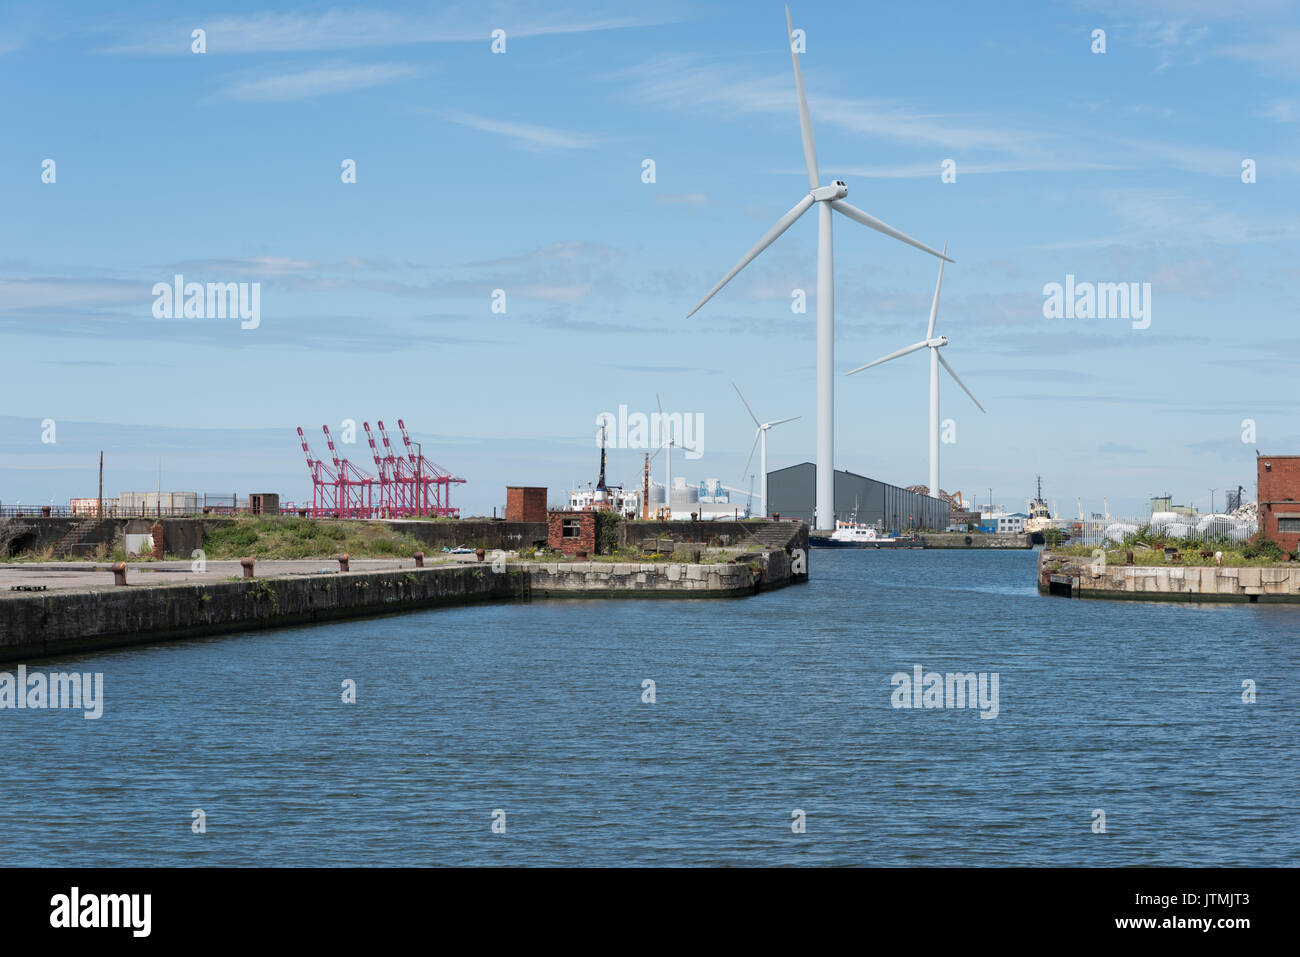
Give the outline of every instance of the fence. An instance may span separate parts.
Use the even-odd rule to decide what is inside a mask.
[[[248,498],[235,495],[212,495],[204,494],[179,505],[162,505],[157,502],[133,499],[124,504],[119,500],[104,500],[103,518],[229,516],[259,514],[250,504]],[[56,506],[0,505],[0,518],[10,517],[95,518],[98,512],[97,499],[88,504],[83,502],[75,506]],[[278,505],[281,514],[296,514],[299,508],[292,502],[282,502]]]
[[[1174,539],[1191,542],[1205,542],[1224,538],[1244,542],[1257,532],[1257,523],[1221,515],[1191,516],[1183,521],[1163,523],[1151,527],[1151,536],[1169,540]],[[1148,517],[1136,518],[1114,518],[1102,520],[1074,520],[1064,530],[1072,542],[1088,545],[1116,544],[1128,536],[1151,524]]]

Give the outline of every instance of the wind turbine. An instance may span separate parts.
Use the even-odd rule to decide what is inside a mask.
[[[861,224],[950,262],[946,255],[911,238],[845,201],[848,190],[843,180],[821,187],[812,128],[788,6],[786,6],[787,40],[790,46],[799,108],[802,142],[810,191],[771,228],[703,298],[688,314],[687,319],[696,312],[736,275],[814,205],[818,206],[817,350],[817,389],[816,528],[834,529],[834,306],[832,209]]]
[[[677,441],[670,424],[667,430],[667,438],[650,458],[651,462],[660,450],[667,450],[666,456],[665,489],[665,507],[669,521],[672,517],[671,498],[671,450],[675,447],[691,452],[696,451]],[[659,422],[662,426],[665,420],[659,395],[656,392],[656,400],[659,411]]]
[[[934,335],[944,266],[941,261],[925,339],[919,342],[854,369],[845,375],[851,375],[871,367],[928,347],[930,351],[930,410],[929,433],[929,487],[931,496],[939,497],[939,383],[938,370],[940,363],[982,412],[986,411],[939,352],[949,341],[947,337]]]
[[[760,445],[760,513],[763,518],[768,517],[767,506],[767,460],[766,439],[768,430],[777,425],[798,419],[800,416],[786,418],[764,423],[759,420],[733,380],[733,385],[746,408],[756,425],[754,440],[745,467],[745,474],[748,474],[749,465],[753,457],[755,445]]]

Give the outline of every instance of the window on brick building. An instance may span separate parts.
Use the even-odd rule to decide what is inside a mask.
[[[562,538],[578,538],[581,534],[581,523],[579,519],[562,519]]]
[[[1278,522],[1278,533],[1300,533],[1300,517],[1279,517]]]

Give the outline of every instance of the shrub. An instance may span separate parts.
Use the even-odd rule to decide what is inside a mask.
[[[1261,558],[1273,561],[1282,561],[1283,551],[1280,545],[1275,541],[1266,537],[1260,536],[1246,545],[1242,550],[1243,556],[1248,559]]]

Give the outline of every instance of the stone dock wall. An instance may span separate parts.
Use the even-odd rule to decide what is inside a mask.
[[[490,563],[366,572],[295,575],[223,582],[4,594],[0,599],[0,660],[23,660],[130,645],[486,601],[532,600],[546,598],[716,598],[739,597],[807,580],[806,555],[771,550],[731,564],[651,564],[588,562],[554,563],[510,563],[497,572]]]
[[[1028,549],[1033,547],[1028,535],[1021,533],[943,532],[945,533],[924,533],[920,536],[924,548],[947,549]]]
[[[1043,593],[1070,597],[1208,602],[1300,602],[1300,564],[1249,567],[1102,565],[1080,557],[1054,555],[1045,549],[1038,558],[1038,589]]]

